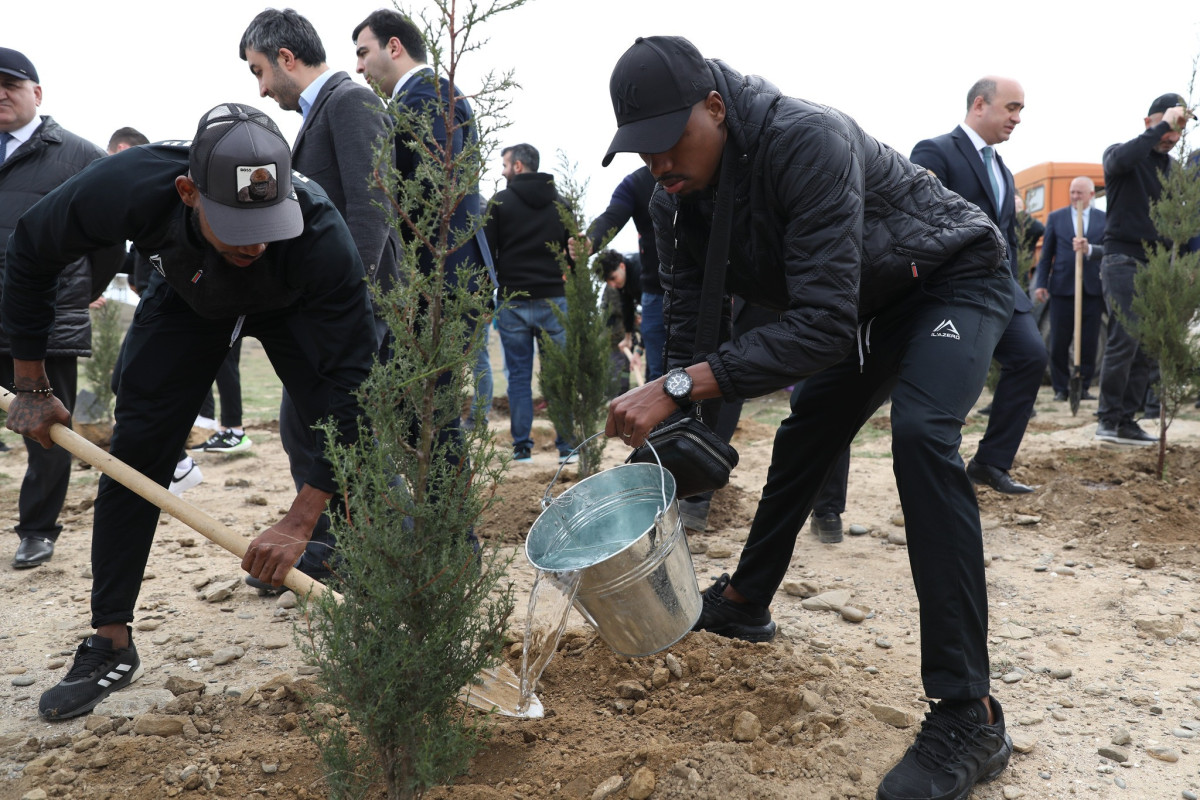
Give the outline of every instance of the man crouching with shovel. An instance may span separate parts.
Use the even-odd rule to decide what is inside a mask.
[[[291,170],[290,149],[272,120],[254,108],[233,103],[217,106],[202,117],[193,142],[176,141],[138,147],[97,162],[47,196],[21,218],[8,245],[0,317],[11,340],[16,375],[7,427],[51,447],[50,427],[70,424],[69,414],[52,394],[43,366],[58,276],[65,265],[93,250],[130,240],[156,268],[126,337],[111,454],[165,487],[202,401],[230,347],[243,335],[258,338],[306,423],[333,416],[341,442],[355,442],[362,410],[352,394],[367,375],[377,346],[362,264],[344,221],[322,191]],[[105,696],[134,682],[143,672],[129,628],[161,509],[105,475],[100,480],[93,521],[91,623],[97,632],[82,643],[64,680],[40,696],[39,713],[46,720],[66,719],[90,712]],[[241,566],[259,580],[278,585],[294,564],[336,488],[329,462],[319,459],[285,517],[250,543]],[[266,193],[245,191],[264,170],[272,176]]]

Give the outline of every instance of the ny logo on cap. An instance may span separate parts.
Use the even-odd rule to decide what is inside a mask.
[[[236,184],[238,189],[237,198],[239,203],[262,203],[276,200],[278,193],[278,189],[276,177],[276,165],[273,163],[259,166],[237,166]]]
[[[631,82],[627,82],[617,87],[613,93],[613,102],[617,114],[622,116],[630,114],[635,111],[640,110],[640,106],[637,100],[637,86]]]

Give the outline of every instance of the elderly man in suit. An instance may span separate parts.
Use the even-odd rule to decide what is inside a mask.
[[[1024,105],[1024,89],[1014,80],[987,76],[976,82],[969,91],[965,121],[950,133],[917,143],[910,160],[932,172],[945,186],[981,208],[999,228],[1007,242],[1015,307],[1014,314],[992,355],[1001,367],[1000,380],[996,387],[988,427],[973,459],[966,465],[970,480],[1008,494],[1029,493],[1033,488],[1013,480],[1009,472],[1030,418],[1047,360],[1046,350],[1031,314],[1032,302],[1018,282],[1015,188],[1013,177],[993,146],[1008,139],[1019,122]]]
[[[291,150],[294,169],[320,184],[347,224],[369,280],[384,291],[392,285],[397,273],[397,241],[381,203],[387,199],[383,191],[372,187],[369,179],[377,162],[377,151],[388,135],[386,111],[375,94],[342,71],[334,72],[327,66],[324,46],[310,21],[293,10],[266,9],[255,17],[244,32],[238,50],[258,82],[260,95],[274,99],[282,109],[300,113],[304,120]],[[298,488],[319,456],[316,436],[302,421],[286,389],[280,407],[280,435],[294,479]],[[297,567],[317,580],[329,577],[328,563],[335,543],[329,531],[329,518],[323,514]],[[377,312],[375,319],[377,345],[383,346],[387,328]],[[247,583],[267,594],[282,590],[248,576]]]
[[[1078,176],[1070,184],[1070,206],[1055,210],[1047,218],[1042,249],[1034,280],[1034,299],[1038,302],[1049,301],[1051,381],[1057,401],[1067,401],[1070,372],[1068,353],[1074,334],[1075,278],[1076,252],[1084,253],[1081,341],[1074,344],[1080,348],[1082,399],[1094,399],[1087,392],[1094,374],[1096,353],[1104,303],[1100,274],[1106,214],[1092,205],[1095,194],[1094,182],[1086,176]],[[1078,209],[1083,209],[1081,230],[1077,229]]]

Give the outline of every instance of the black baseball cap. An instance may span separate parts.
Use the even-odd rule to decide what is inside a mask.
[[[30,80],[36,83],[40,83],[35,67],[25,55],[13,49],[0,47],[0,72],[22,79]]]
[[[1154,100],[1149,109],[1146,116],[1150,116],[1159,113],[1163,113],[1170,108],[1181,105],[1185,105],[1185,101],[1183,97],[1175,93],[1168,93],[1160,96]]]
[[[226,103],[214,107],[201,118],[189,155],[190,175],[199,190],[206,219],[214,234],[224,243],[235,246],[273,242],[298,237],[305,227],[298,199],[292,187],[290,149],[275,123],[264,113],[252,107],[235,103]]]
[[[681,137],[694,105],[716,88],[715,79],[709,66],[695,46],[685,38],[674,36],[640,37],[620,58],[610,78],[610,94],[619,128],[601,164],[607,167],[617,152],[660,153],[670,149]]]

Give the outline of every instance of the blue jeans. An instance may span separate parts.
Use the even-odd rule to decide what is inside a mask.
[[[663,316],[663,294],[643,293],[641,299],[642,308],[641,333],[645,353],[646,373],[645,378],[648,383],[664,374],[664,358],[665,332]]]
[[[1099,390],[1098,416],[1102,422],[1113,425],[1132,420],[1143,402],[1152,364],[1132,334],[1121,324],[1119,316],[1114,312],[1110,314],[1107,343],[1102,362]],[[1126,318],[1136,320],[1137,316],[1133,311],[1134,277],[1141,263],[1132,257],[1120,254],[1106,254],[1101,261],[1101,277],[1104,296],[1110,310],[1119,309]]]
[[[565,313],[568,307],[564,297],[510,300],[501,307],[498,315],[500,336],[508,375],[508,396],[510,411],[510,427],[514,448],[533,448],[531,432],[533,418],[532,373],[535,340],[543,333],[560,346],[565,346],[565,330],[552,310],[555,305]],[[562,436],[558,434],[555,445],[561,454],[571,450]]]
[[[469,426],[474,427],[477,423],[485,426],[491,409],[493,394],[493,382],[492,371],[488,349],[488,344],[490,336],[490,321],[483,326],[482,341],[473,373],[474,374],[475,388],[470,411]]]

